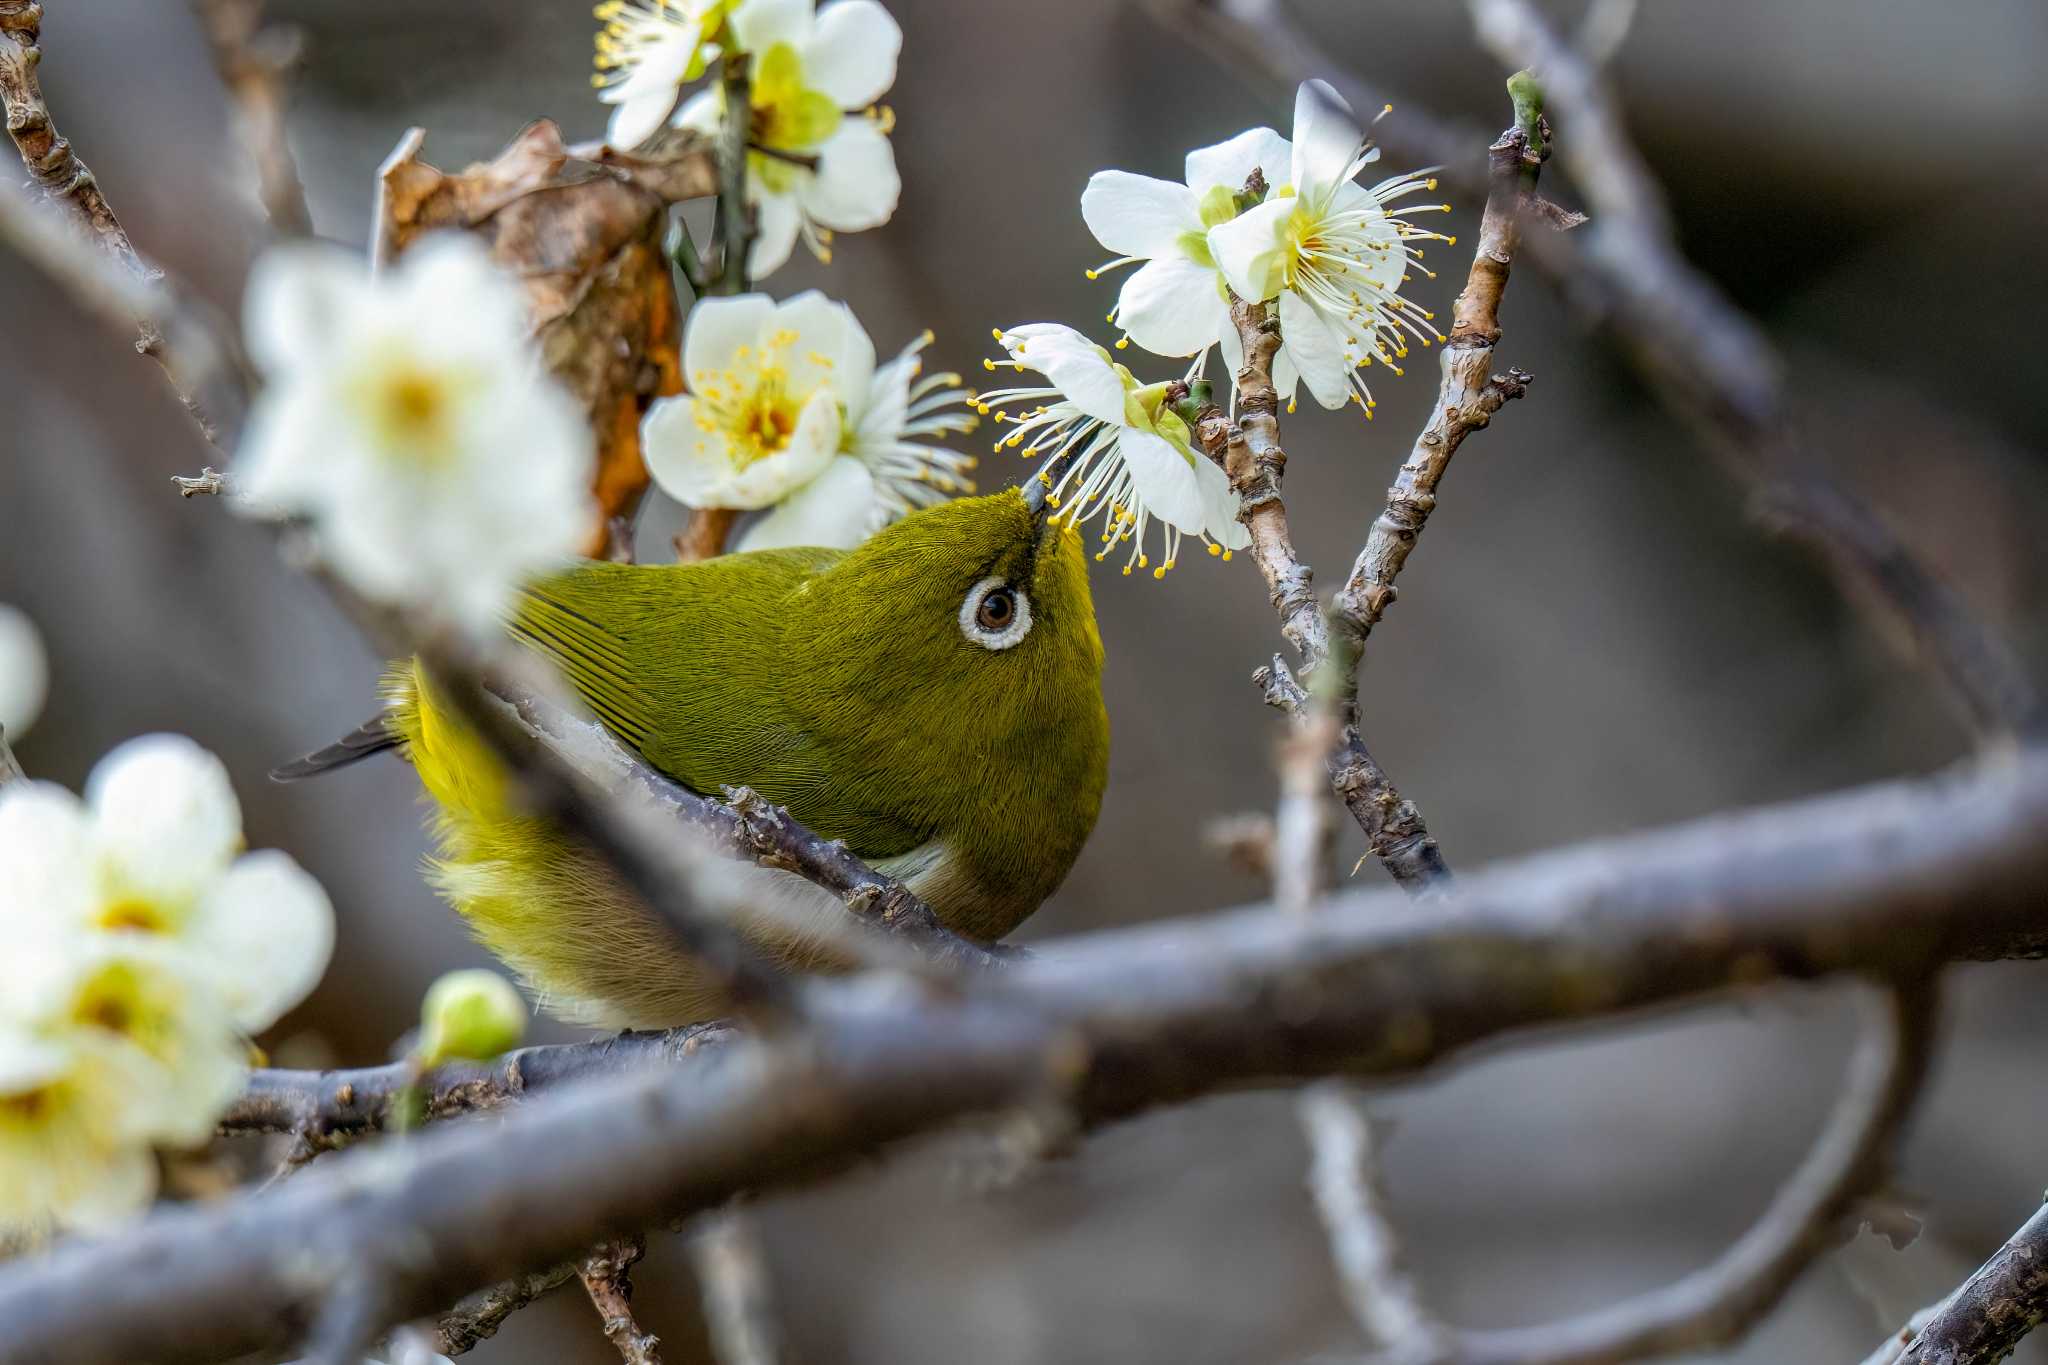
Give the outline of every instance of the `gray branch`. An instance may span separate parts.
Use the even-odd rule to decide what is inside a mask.
[[[501,1123],[452,1125],[312,1168],[266,1195],[158,1213],[119,1241],[71,1245],[0,1271],[0,1334],[17,1362],[211,1359],[277,1346],[299,1333],[345,1272],[378,1274],[389,1320],[431,1311],[478,1287],[579,1256],[594,1243],[719,1206],[737,1192],[818,1178],[900,1139],[1058,1096],[1084,1127],[1225,1089],[1336,1073],[1399,1078],[1517,1029],[1597,1019],[1840,972],[1914,981],[1950,961],[2043,955],[2048,942],[2048,750],[2029,750],[1997,763],[1590,844],[1460,879],[1445,905],[1417,905],[1396,888],[1335,895],[1308,917],[1260,908],[1075,939],[990,976],[970,995],[877,992],[858,982],[813,985],[799,1032],[708,1048],[682,1066],[647,1068],[532,1103]]]

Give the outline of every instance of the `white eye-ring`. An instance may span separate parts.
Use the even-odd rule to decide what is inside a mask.
[[[1000,576],[989,576],[975,584],[963,601],[958,618],[961,631],[968,640],[991,650],[1005,650],[1019,643],[1030,632],[1032,621],[1028,595]]]

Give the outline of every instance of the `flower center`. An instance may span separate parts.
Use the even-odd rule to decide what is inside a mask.
[[[37,1124],[55,1107],[57,1099],[54,1085],[44,1085],[33,1089],[0,1096],[0,1124],[31,1126]]]
[[[454,430],[464,376],[444,367],[435,367],[403,353],[389,357],[362,376],[355,387],[359,410],[364,413],[373,445],[381,455],[395,462],[434,466],[446,463],[455,450]]]
[[[778,331],[761,351],[742,345],[735,354],[735,365],[726,371],[702,377],[698,383],[698,423],[704,431],[722,433],[734,468],[744,469],[786,449],[798,427],[805,404],[811,395],[793,393],[784,356],[799,338],[794,331]]]
[[[109,932],[164,933],[169,928],[167,917],[158,905],[139,898],[129,897],[115,900],[103,907],[95,918],[96,927]]]
[[[785,150],[816,148],[838,128],[844,113],[829,96],[805,86],[801,59],[790,43],[776,43],[757,59],[750,94],[752,139],[762,146]]]

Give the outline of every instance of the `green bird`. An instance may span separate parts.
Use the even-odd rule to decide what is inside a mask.
[[[773,549],[678,565],[583,564],[529,588],[510,627],[518,639],[551,658],[606,727],[654,768],[700,793],[742,784],[785,806],[798,821],[910,886],[953,931],[986,944],[1011,932],[1061,884],[1094,825],[1106,781],[1109,727],[1100,689],[1102,658],[1080,537],[1068,518],[1046,516],[1040,500],[1014,489],[919,510],[851,550]],[[411,760],[436,808],[430,878],[477,935],[557,1017],[605,1028],[663,1028],[723,1015],[730,1004],[607,865],[555,824],[518,809],[499,761],[403,660],[388,672],[386,712],[348,738],[277,771],[282,780],[306,777],[394,747]],[[741,929],[759,949],[793,970],[828,964],[827,929],[846,912],[835,896],[788,872],[747,867]]]

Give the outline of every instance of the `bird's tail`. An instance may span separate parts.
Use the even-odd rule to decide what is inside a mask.
[[[404,738],[392,724],[388,712],[368,721],[335,742],[272,770],[269,777],[278,782],[298,781],[341,768],[400,745]]]

